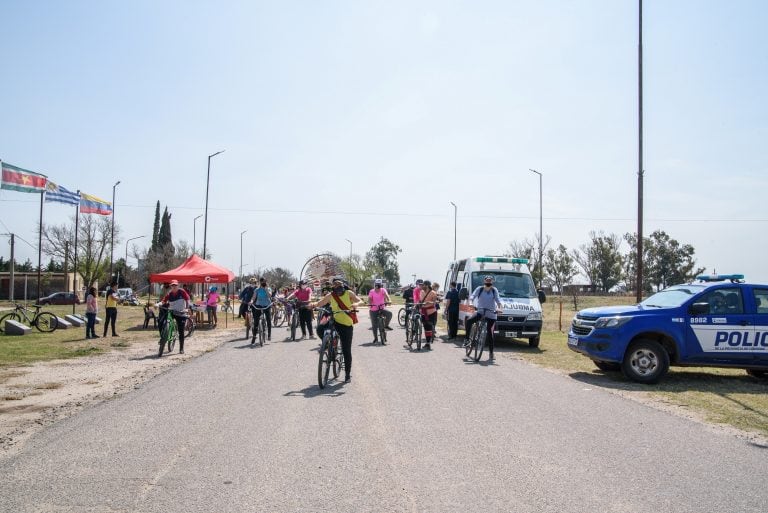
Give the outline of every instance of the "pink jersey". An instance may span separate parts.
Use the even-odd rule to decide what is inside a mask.
[[[417,286],[414,290],[413,293],[413,297],[414,303],[420,303],[421,293],[422,292],[421,288]]]
[[[377,311],[384,308],[388,294],[385,288],[382,287],[377,290],[376,288],[370,290],[368,295],[369,299],[369,303],[372,311]]]
[[[309,302],[312,293],[312,289],[308,287],[304,288],[299,288],[294,292],[293,296],[297,299],[302,302]]]

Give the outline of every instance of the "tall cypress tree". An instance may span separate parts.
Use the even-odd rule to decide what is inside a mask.
[[[160,228],[160,203],[158,199],[156,206],[156,209],[153,228],[152,241],[150,251],[157,251],[158,247],[158,243]]]
[[[158,236],[158,247],[163,248],[169,247],[172,253],[173,251],[172,236],[170,223],[171,215],[166,207],[163,214],[161,222],[160,229]]]

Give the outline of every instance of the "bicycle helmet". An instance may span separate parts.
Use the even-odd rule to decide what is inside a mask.
[[[489,275],[487,275],[484,277],[484,281],[487,282],[493,283],[494,281],[494,280],[493,276]]]
[[[382,286],[383,284],[383,280],[381,279],[375,279],[374,282],[374,286]]]

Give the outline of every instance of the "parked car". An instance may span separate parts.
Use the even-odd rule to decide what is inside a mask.
[[[68,292],[56,292],[41,298],[37,302],[37,304],[46,305],[66,305],[79,304],[82,302],[76,293]]]

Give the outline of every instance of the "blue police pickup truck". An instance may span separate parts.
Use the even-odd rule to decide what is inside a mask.
[[[628,379],[644,383],[657,383],[667,372],[670,365],[683,366],[704,366],[742,368],[751,376],[764,379],[768,377],[768,285],[746,284],[743,275],[699,275],[692,283],[673,286],[660,291],[635,306],[598,307],[582,310],[575,316],[568,334],[568,347],[590,358],[601,370],[621,370]]]

